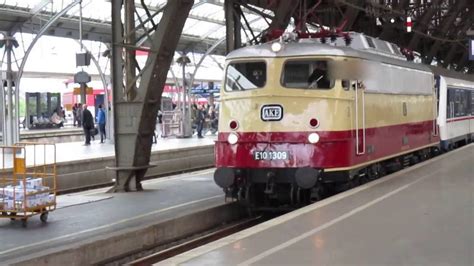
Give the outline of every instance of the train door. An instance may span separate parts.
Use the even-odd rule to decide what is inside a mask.
[[[439,128],[440,112],[439,108],[440,104],[440,95],[441,91],[440,89],[441,83],[440,76],[435,76],[434,79],[434,91],[433,89],[434,96],[433,94],[434,100],[433,99],[434,104],[433,111],[434,116],[433,123],[433,128],[432,135],[434,136],[438,136],[439,134]]]
[[[365,154],[366,150],[366,127],[365,92],[365,88],[362,81],[355,81],[353,85],[355,92],[355,127],[356,155],[361,155]]]

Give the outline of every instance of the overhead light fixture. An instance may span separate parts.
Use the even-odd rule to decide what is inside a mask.
[[[274,42],[273,44],[272,42],[271,49],[272,51],[276,53],[280,51],[281,51],[282,47],[282,44],[279,42]]]
[[[185,65],[191,63],[191,61],[189,57],[187,55],[183,54],[176,60],[177,63],[181,65]]]

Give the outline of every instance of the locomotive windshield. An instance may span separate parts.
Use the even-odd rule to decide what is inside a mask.
[[[242,91],[255,89],[264,87],[266,82],[266,63],[263,61],[259,62],[246,62],[230,63],[227,68],[226,74],[225,91]]]
[[[333,80],[329,80],[328,69],[328,62],[323,60],[292,60],[285,63],[282,78],[282,86],[289,88],[316,89],[328,89],[332,88],[334,84]]]

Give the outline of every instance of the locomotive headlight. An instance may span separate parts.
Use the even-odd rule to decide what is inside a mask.
[[[239,138],[237,134],[233,133],[231,133],[229,134],[227,139],[229,144],[233,145],[237,143]]]
[[[280,51],[281,51],[282,47],[282,44],[279,42],[274,42],[273,44],[272,42],[271,49],[272,51],[276,53]]]
[[[319,134],[315,133],[312,133],[308,135],[308,140],[311,144],[315,144],[319,142],[320,138]]]

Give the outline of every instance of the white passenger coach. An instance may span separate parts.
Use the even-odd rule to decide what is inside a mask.
[[[461,80],[452,73],[448,73],[437,68],[433,68],[433,71],[436,75],[436,87],[439,100],[438,109],[438,119],[439,131],[441,142],[441,148],[446,151],[450,150],[458,146],[474,141],[474,80],[466,80],[466,74]],[[440,74],[440,71],[445,72]]]

